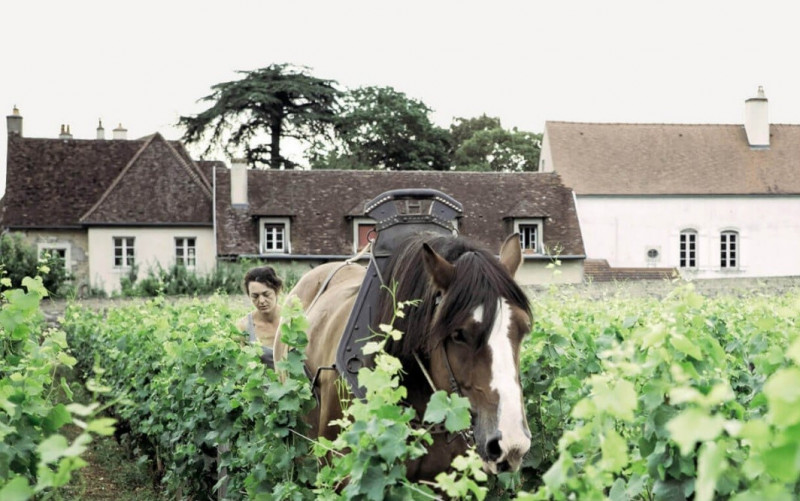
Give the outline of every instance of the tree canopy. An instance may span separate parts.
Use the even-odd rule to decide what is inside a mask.
[[[318,148],[313,166],[317,168],[352,168],[402,170],[448,170],[450,165],[449,158],[450,140],[448,131],[433,124],[429,117],[431,110],[424,103],[390,87],[372,87],[355,88],[342,98],[342,112],[336,121],[336,143]]]
[[[484,115],[474,118],[456,118],[450,129],[453,140],[452,162],[455,170],[497,171],[508,172],[533,172],[538,170],[542,135],[513,129],[509,130],[502,128],[499,118]]]
[[[281,153],[281,139],[292,138],[308,145],[331,132],[340,95],[335,81],[322,79],[310,75],[307,68],[283,64],[274,64],[265,68],[238,72],[244,75],[242,79],[217,84],[212,87],[212,93],[200,100],[212,103],[211,107],[195,116],[181,116],[178,125],[185,127],[184,141],[189,144],[209,141],[203,155],[208,154],[215,146],[220,147],[229,158],[243,156],[251,166],[267,165],[271,168],[293,168],[297,166]]]
[[[253,167],[292,168],[298,166],[283,153],[283,140],[292,139],[305,148],[305,155],[312,168],[417,170],[537,171],[543,135],[514,129],[504,129],[499,118],[483,115],[471,118],[456,118],[448,130],[434,124],[431,119],[431,109],[424,103],[388,86],[368,86],[340,92],[335,81],[322,79],[311,75],[308,68],[284,64],[273,64],[265,68],[240,72],[242,79],[212,85],[212,93],[199,101],[211,103],[209,108],[197,115],[180,117],[178,125],[184,127],[183,141],[189,144],[204,143],[203,157],[219,148],[230,159],[242,157]]]

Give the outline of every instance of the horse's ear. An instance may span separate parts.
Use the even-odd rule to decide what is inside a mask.
[[[515,233],[506,238],[500,250],[500,262],[512,277],[514,277],[522,262],[522,255],[519,237],[519,233]]]
[[[453,279],[455,271],[455,266],[450,263],[434,251],[427,243],[423,243],[423,253],[425,269],[434,282],[435,286],[444,291],[448,289]]]

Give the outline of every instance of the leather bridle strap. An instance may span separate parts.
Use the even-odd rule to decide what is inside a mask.
[[[448,372],[448,376],[450,385],[450,392],[462,396],[459,385],[455,378],[450,365],[444,345],[442,343],[442,353],[446,368]],[[414,352],[413,355],[422,372],[429,384],[433,392],[438,391],[429,373],[416,352]]]
[[[460,388],[453,374],[448,360],[446,351],[442,343],[443,356],[445,361],[445,365],[448,371],[451,388],[451,392],[463,397],[461,393]],[[428,371],[425,367],[417,353],[415,351],[413,354],[416,361],[434,393],[438,391]],[[471,429],[467,431],[461,430],[458,433],[469,447],[475,443],[471,440],[472,436],[472,431]],[[439,431],[432,431],[432,433],[442,432],[440,428]],[[448,442],[452,440],[451,438]]]

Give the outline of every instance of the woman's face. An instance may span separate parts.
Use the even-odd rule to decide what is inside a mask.
[[[263,313],[269,313],[274,310],[277,303],[277,294],[272,288],[262,283],[254,281],[248,282],[248,295],[254,306]]]

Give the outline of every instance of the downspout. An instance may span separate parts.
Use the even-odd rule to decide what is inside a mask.
[[[215,259],[214,260],[214,269],[216,269],[218,262],[218,251],[217,236],[216,213],[216,166],[214,166],[212,170],[212,226],[213,242]]]
[[[581,224],[581,221],[576,194],[574,190],[570,190],[571,192],[576,213],[576,217],[578,220],[578,224],[579,230],[584,247],[584,262],[581,268],[581,283],[585,282],[585,261],[588,257],[588,253],[586,250],[586,245],[583,236],[583,232]]]

